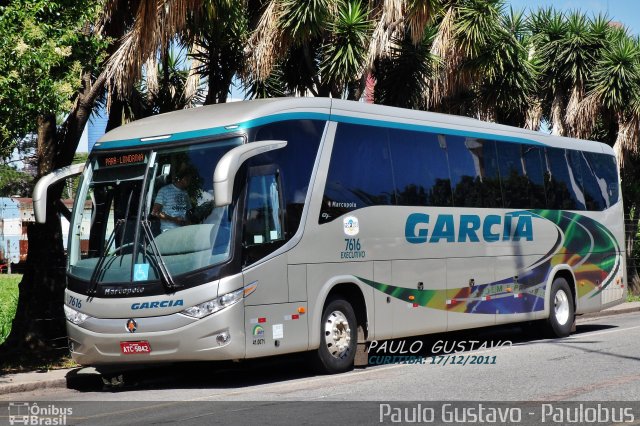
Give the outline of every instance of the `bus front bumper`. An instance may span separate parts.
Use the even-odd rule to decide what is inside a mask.
[[[98,365],[124,363],[132,363],[143,364],[159,362],[217,360],[230,360],[245,358],[244,309],[243,303],[237,303],[221,311],[198,320],[179,314],[175,314],[164,317],[108,319],[92,319],[90,330],[85,323],[79,326],[67,321],[67,329],[69,340],[69,349],[73,360],[82,365]],[[122,347],[131,345],[149,349],[148,352],[130,352]],[[138,326],[134,332],[127,332],[129,320],[134,320]],[[118,332],[114,333],[114,324],[120,325]]]

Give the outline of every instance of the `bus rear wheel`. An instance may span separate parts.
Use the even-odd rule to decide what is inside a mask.
[[[353,368],[357,345],[357,323],[354,311],[350,303],[342,298],[333,298],[328,301],[324,309],[322,317],[321,326],[320,346],[317,351],[317,367],[321,372],[331,374],[347,371]]]
[[[550,334],[556,337],[566,337],[570,334],[573,324],[575,316],[574,307],[572,299],[572,294],[568,282],[562,276],[554,279],[551,289],[550,298],[550,313],[547,321]]]

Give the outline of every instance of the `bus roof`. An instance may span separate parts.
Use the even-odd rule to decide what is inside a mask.
[[[141,119],[119,127],[105,134],[94,146],[94,151],[115,149],[138,148],[142,145],[159,144],[219,135],[274,122],[293,119],[317,119],[364,124],[481,138],[502,140],[540,145],[614,154],[610,147],[598,142],[559,137],[535,131],[481,121],[473,118],[328,98],[278,98],[226,103],[181,110]]]

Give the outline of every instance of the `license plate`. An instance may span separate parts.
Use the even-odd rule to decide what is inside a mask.
[[[134,342],[120,342],[121,350],[122,354],[142,354],[151,352],[151,348],[149,342],[145,341],[136,341]]]

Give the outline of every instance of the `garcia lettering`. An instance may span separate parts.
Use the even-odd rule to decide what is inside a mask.
[[[533,240],[532,215],[527,212],[508,214],[504,216],[494,215],[486,215],[483,220],[479,215],[461,215],[456,219],[452,214],[441,214],[436,217],[435,222],[431,222],[429,214],[419,213],[413,213],[408,216],[405,226],[405,238],[409,243],[416,244],[446,242],[484,242]]]
[[[184,304],[182,299],[178,299],[176,300],[167,300],[147,302],[137,303],[133,303],[131,306],[132,311],[133,310],[152,309],[172,307],[183,306]]]

